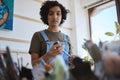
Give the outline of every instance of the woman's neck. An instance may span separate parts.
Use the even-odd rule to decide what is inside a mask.
[[[59,28],[57,27],[48,27],[48,29],[46,30],[53,32],[59,32]]]

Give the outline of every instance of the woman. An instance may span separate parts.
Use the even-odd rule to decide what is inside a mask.
[[[34,34],[32,38],[31,44],[30,46],[29,53],[31,54],[32,64],[33,66],[37,64],[40,64],[38,63],[40,62],[35,60],[42,59],[48,64],[51,64],[51,62],[53,67],[54,65],[55,64],[53,60],[56,57],[54,56],[60,55],[62,56],[66,64],[68,65],[68,58],[70,53],[71,55],[71,47],[69,37],[63,33],[59,30],[60,25],[66,20],[67,12],[67,11],[64,6],[59,3],[56,1],[47,1],[45,2],[44,2],[40,10],[40,13],[41,19],[44,23],[44,24],[48,25],[48,28],[44,30],[36,32]]]

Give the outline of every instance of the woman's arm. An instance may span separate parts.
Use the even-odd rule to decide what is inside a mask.
[[[40,58],[41,58],[46,62],[52,57],[52,56],[47,53],[45,53],[42,57],[39,57],[39,54],[37,53],[31,53],[31,60],[32,66],[33,66],[40,63]]]

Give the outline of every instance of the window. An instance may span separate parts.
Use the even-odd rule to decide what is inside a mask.
[[[102,41],[110,41],[114,39],[113,37],[110,37],[104,34],[107,32],[111,32],[115,33],[116,30],[115,25],[115,21],[117,21],[117,15],[116,10],[115,1],[111,1],[109,2],[108,2],[104,4],[91,8],[88,10],[89,14],[90,27],[90,31],[91,35],[90,33],[91,38],[93,41],[93,42],[97,43],[101,40]]]

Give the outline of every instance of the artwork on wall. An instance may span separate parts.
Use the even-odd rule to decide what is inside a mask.
[[[13,29],[13,12],[14,8],[13,10],[14,6],[14,0],[0,0],[0,29],[14,30]]]

